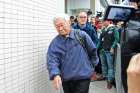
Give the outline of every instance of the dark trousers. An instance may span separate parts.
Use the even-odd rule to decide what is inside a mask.
[[[122,83],[124,88],[124,92],[127,93],[128,93],[127,79],[127,70],[131,57],[136,54],[137,53],[135,53],[131,51],[126,47],[123,49],[122,47],[122,51],[121,49],[122,53],[121,56],[122,54],[121,59],[121,66],[122,70],[121,74],[122,76],[121,75],[122,81]]]
[[[97,66],[95,66],[95,72],[99,74],[102,74],[102,70],[101,66],[102,68],[101,63],[100,56],[99,58],[99,62]],[[98,55],[99,56],[99,51],[97,51]]]
[[[82,80],[74,80],[64,81],[62,82],[64,93],[88,93],[89,89],[90,81],[90,79],[84,79]]]

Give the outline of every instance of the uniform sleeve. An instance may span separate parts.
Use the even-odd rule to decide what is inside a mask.
[[[60,75],[60,68],[59,70],[60,62],[60,57],[56,50],[57,50],[55,44],[53,43],[51,44],[50,45],[48,51],[46,54],[47,62],[47,68],[49,72],[50,80],[53,80],[54,76],[59,75]]]

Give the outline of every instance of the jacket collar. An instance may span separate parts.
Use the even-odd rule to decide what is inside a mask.
[[[75,35],[74,31],[75,33],[74,29],[71,29],[71,31],[69,35],[69,38],[74,39],[75,39],[75,36],[74,33]]]
[[[64,37],[60,35],[59,36],[60,38],[65,39],[69,38],[74,39],[75,39],[75,34],[74,36],[75,32],[74,34],[74,29],[71,29],[70,33],[65,37]]]

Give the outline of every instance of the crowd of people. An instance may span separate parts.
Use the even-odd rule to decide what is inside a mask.
[[[86,32],[89,35],[96,46],[97,50],[98,56],[100,60],[98,64],[95,68],[96,76],[94,73],[93,75],[91,79],[91,80],[95,81],[96,80],[107,80],[107,88],[110,89],[111,89],[114,84],[114,74],[115,70],[114,63],[115,65],[114,59],[115,53],[114,53],[117,46],[117,43],[119,43],[119,34],[122,30],[121,27],[123,23],[121,25],[121,22],[113,22],[110,20],[104,20],[104,21],[100,19],[99,18],[98,16],[89,18],[88,17],[86,13],[87,12],[80,12],[78,16],[77,17],[77,22],[71,21],[71,27],[75,29],[79,29]],[[92,19],[90,20],[88,22],[88,19]]]
[[[96,16],[89,18],[87,12],[81,12],[75,17],[76,16],[71,16],[69,17],[65,15],[60,15],[55,17],[53,21],[58,34],[52,41],[48,49],[47,56],[47,65],[49,73],[50,79],[53,80],[53,84],[56,89],[58,89],[62,83],[64,93],[88,93],[89,89],[90,81],[101,80],[105,80],[107,85],[106,88],[111,89],[113,85],[115,88],[115,54],[117,46],[120,42],[121,33],[123,32],[123,29],[122,29],[124,22],[120,21],[103,20]],[[124,87],[126,90],[128,89]]]
[[[59,16],[54,19],[54,24],[59,34],[52,42],[48,50],[48,55],[47,53],[48,59],[48,68],[50,72],[50,79],[54,80],[54,81],[56,85],[54,86],[58,86],[62,78],[63,82],[62,83],[65,93],[78,93],[80,92],[72,92],[75,91],[85,91],[80,93],[89,93],[88,92],[88,88],[90,87],[86,87],[84,86],[89,86],[89,82],[91,81],[100,80],[106,80],[107,82],[107,89],[111,89],[114,83],[114,71],[115,73],[114,64],[114,59],[113,61],[115,49],[119,41],[119,37],[118,26],[114,25],[112,21],[108,20],[103,21],[101,20],[97,17],[91,17],[91,21],[88,21],[88,16],[86,12],[80,12],[77,17],[77,21],[73,21],[75,20],[73,16],[70,17],[70,21]],[[83,46],[80,42],[78,46],[77,43],[81,41],[76,40],[75,33],[79,31],[80,36],[83,40],[84,45]],[[58,68],[55,68],[56,64]],[[73,41],[70,39],[74,39]],[[83,56],[88,55],[85,57]],[[59,69],[60,66],[61,69]]]

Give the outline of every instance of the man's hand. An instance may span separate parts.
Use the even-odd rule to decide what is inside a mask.
[[[114,54],[114,49],[112,47],[110,50],[111,55],[112,54]]]
[[[97,80],[96,73],[95,71],[91,77],[91,81],[93,81]]]
[[[62,78],[58,75],[54,77],[53,81],[53,85],[56,90],[58,90],[60,87],[62,83],[61,79]]]

